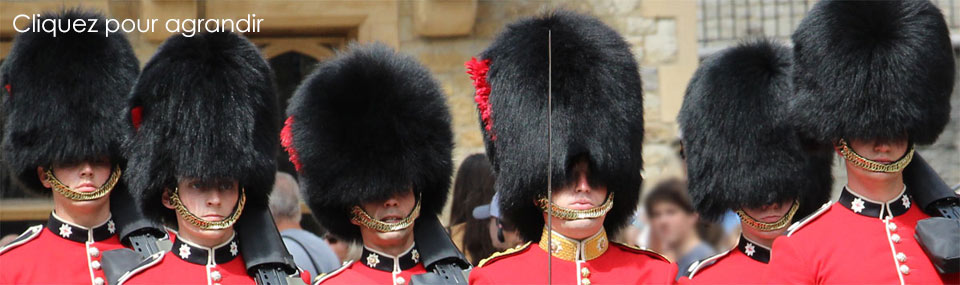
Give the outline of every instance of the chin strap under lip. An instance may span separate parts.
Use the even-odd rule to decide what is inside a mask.
[[[756,220],[741,209],[735,211],[741,219],[742,223],[758,230],[767,232],[782,229],[788,226],[799,208],[799,201],[794,201],[789,211],[777,221],[771,223],[767,223]]]
[[[110,176],[105,183],[92,192],[79,192],[62,183],[52,172],[52,167],[47,167],[45,170],[46,180],[56,192],[69,199],[75,201],[87,201],[99,199],[109,194],[116,185],[122,173],[120,166],[114,166]]]
[[[614,193],[610,192],[607,196],[607,198],[604,203],[599,206],[590,209],[580,210],[570,209],[562,207],[551,202],[545,197],[540,198],[537,202],[538,207],[545,213],[549,212],[554,217],[566,220],[593,219],[605,216],[613,207]]]
[[[844,139],[840,139],[837,146],[839,149],[840,153],[846,160],[859,167],[874,172],[880,172],[891,173],[900,172],[911,162],[916,149],[913,144],[911,144],[906,154],[896,161],[886,164],[874,161],[860,155],[853,150]]]
[[[414,208],[407,216],[400,221],[396,222],[385,222],[374,219],[367,214],[360,206],[354,206],[351,211],[352,215],[352,220],[366,227],[382,233],[398,231],[405,229],[412,225],[415,220],[419,217],[420,213],[422,199],[418,197],[416,206]]]
[[[177,213],[186,221],[204,230],[222,230],[230,227],[239,219],[245,204],[246,198],[245,193],[245,189],[241,187],[240,192],[240,196],[234,211],[231,215],[223,220],[212,222],[204,220],[190,212],[182,203],[179,197],[179,188],[177,187],[170,196],[171,203],[175,206]]]

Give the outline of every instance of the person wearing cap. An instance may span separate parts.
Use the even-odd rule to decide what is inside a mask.
[[[802,21],[793,35],[795,92],[787,117],[808,140],[834,144],[837,153],[844,158],[847,180],[836,202],[827,204],[814,214],[799,222],[774,242],[772,256],[765,275],[766,282],[781,284],[787,283],[932,284],[960,282],[960,274],[939,274],[915,237],[915,228],[920,220],[928,218],[913,199],[911,193],[926,189],[908,189],[904,183],[903,170],[913,159],[915,144],[932,144],[943,130],[950,117],[950,101],[955,79],[955,65],[949,30],[939,8],[929,1],[895,1],[853,2],[825,0],[816,4]]]
[[[127,101],[126,123],[131,125],[131,138],[124,147],[130,158],[127,165],[129,185],[138,206],[149,218],[177,225],[177,232],[171,231],[172,248],[135,263],[120,258],[106,260],[112,267],[130,263],[132,268],[108,273],[111,284],[182,284],[186,283],[227,284],[254,284],[254,277],[248,274],[241,243],[256,243],[261,241],[239,239],[235,229],[246,221],[242,217],[245,207],[265,207],[274,182],[276,167],[275,155],[279,147],[278,107],[269,66],[256,47],[244,37],[230,32],[196,34],[193,38],[176,34],[165,41],[144,68]],[[287,277],[288,282],[310,280],[307,276],[294,273]],[[277,234],[275,227],[260,229],[266,234]]]
[[[628,45],[619,34],[595,18],[561,9],[510,23],[480,56],[467,62],[468,73],[474,81],[481,128],[487,152],[497,176],[495,187],[500,196],[499,207],[504,217],[514,222],[520,234],[529,243],[492,255],[470,273],[470,284],[514,283],[518,284],[571,283],[575,284],[634,283],[673,283],[678,268],[656,253],[611,241],[630,220],[638,203],[641,182],[643,127],[642,86],[637,64]]]
[[[399,54],[383,44],[351,44],[347,50],[322,63],[301,83],[290,102],[281,141],[299,174],[306,202],[322,226],[338,237],[350,242],[361,242],[364,249],[359,260],[349,262],[333,272],[314,279],[314,284],[408,284],[417,276],[428,272],[421,253],[438,244],[416,242],[415,233],[428,218],[436,221],[447,197],[453,166],[452,159],[453,135],[450,124],[450,115],[441,89],[428,70],[410,56]]]
[[[791,87],[791,50],[773,40],[759,39],[745,42],[722,51],[703,62],[690,82],[678,117],[686,163],[689,189],[696,209],[704,219],[718,221],[731,209],[739,215],[742,230],[737,245],[723,253],[695,262],[685,269],[688,273],[678,281],[689,284],[762,284],[762,274],[770,259],[773,240],[786,231],[789,224],[813,212],[829,199],[832,184],[831,163],[832,154],[829,145],[805,145],[795,131],[781,116],[785,104],[793,95]]]
[[[489,204],[485,204],[477,207],[471,212],[474,219],[481,220],[489,219],[488,227],[490,235],[489,237],[494,247],[499,250],[506,250],[517,246],[523,243],[515,226],[510,222],[503,219],[499,209],[499,194],[495,193]]]
[[[0,284],[105,284],[105,276],[101,266],[101,251],[123,248],[118,236],[118,226],[111,211],[111,192],[124,191],[121,179],[123,157],[119,150],[124,138],[121,117],[124,99],[134,82],[139,71],[139,63],[124,34],[114,34],[109,37],[96,33],[64,32],[54,37],[51,33],[31,31],[18,34],[8,56],[0,67],[0,100],[4,117],[2,149],[2,162],[22,188],[41,195],[52,193],[54,209],[45,225],[33,226],[0,250]],[[45,13],[43,18],[64,21],[99,19],[90,29],[104,29],[105,16],[95,12],[72,9],[54,13]]]

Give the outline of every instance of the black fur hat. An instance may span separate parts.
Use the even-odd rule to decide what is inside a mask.
[[[793,97],[791,79],[791,51],[786,47],[768,40],[756,40],[725,50],[703,62],[689,83],[678,120],[681,131],[688,172],[688,188],[696,208],[706,219],[715,220],[723,216],[725,211],[746,207],[756,208],[778,202],[798,200],[801,206],[794,217],[799,219],[813,212],[829,199],[832,182],[830,147],[802,141],[794,129],[781,118],[787,101]]]
[[[122,33],[112,34],[108,37],[101,33],[59,32],[55,35],[41,31],[18,33],[8,56],[0,69],[0,79],[3,122],[2,160],[12,173],[12,177],[27,189],[43,194],[51,193],[41,183],[37,174],[37,166],[48,166],[55,162],[68,162],[108,156],[114,164],[123,164],[120,148],[124,137],[122,115],[123,103],[138,74],[139,63],[126,37]],[[99,19],[93,28],[103,31],[104,16],[96,12],[73,9],[52,13],[45,13],[42,17],[46,19],[59,19],[64,22],[76,19]]]
[[[816,4],[802,21],[793,35],[795,58],[794,81],[797,95],[791,105],[791,116],[803,133],[821,141],[829,141],[841,138],[878,139],[899,137],[905,134],[916,144],[929,144],[935,141],[949,120],[951,95],[955,78],[955,66],[949,31],[939,8],[927,1],[843,1],[824,0]]]
[[[591,183],[604,184],[615,196],[613,209],[607,214],[604,224],[608,233],[614,234],[629,221],[637,205],[641,189],[643,125],[642,86],[638,65],[628,45],[619,34],[596,18],[560,9],[509,24],[477,60],[467,64],[477,89],[477,98],[481,125],[488,155],[497,174],[496,189],[501,195],[501,209],[505,217],[515,222],[524,238],[533,241],[539,240],[544,222],[541,210],[533,203],[537,198],[547,195],[547,176],[551,177],[553,186],[564,185],[573,178],[571,168],[580,158],[588,159]],[[548,156],[547,110],[548,89],[552,89],[552,155]],[[552,67],[548,63],[548,30],[552,33]],[[552,173],[547,173],[548,161],[552,164]],[[552,68],[552,87],[547,83]]]
[[[276,168],[276,153],[279,147],[279,110],[269,66],[256,47],[242,36],[233,33],[222,32],[218,33],[201,33],[191,37],[176,35],[166,40],[147,64],[138,80],[128,101],[131,138],[124,148],[129,158],[127,177],[129,187],[146,215],[151,218],[171,217],[173,212],[163,207],[160,197],[165,187],[172,189],[180,178],[198,178],[202,180],[229,178],[236,179],[245,190],[248,204],[265,206],[274,181]]]
[[[364,202],[384,200],[412,185],[415,193],[420,194],[422,216],[439,214],[445,203],[451,180],[453,136],[450,124],[450,117],[443,92],[428,70],[411,57],[399,54],[382,44],[357,45],[353,43],[348,50],[321,64],[301,84],[291,101],[287,111],[288,118],[282,134],[283,143],[300,174],[301,183],[307,202],[322,225],[336,235],[347,240],[360,240],[359,226],[351,224],[351,208]]]

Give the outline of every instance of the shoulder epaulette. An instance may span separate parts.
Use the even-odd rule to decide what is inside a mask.
[[[331,272],[327,273],[322,273],[317,276],[314,280],[313,285],[317,285],[320,284],[326,280],[338,274],[343,271],[355,262],[356,261],[348,261],[350,262],[345,262],[341,267]]]
[[[530,246],[532,242],[528,242],[522,245],[519,245],[513,248],[507,249],[503,251],[497,252],[486,258],[481,260],[477,267],[482,267],[487,264],[491,263],[495,261],[503,258],[509,256],[519,253]]]
[[[30,227],[15,239],[7,245],[0,248],[0,254],[1,254],[9,250],[26,243],[35,238],[39,236],[43,228],[43,225],[36,225],[31,227]]]
[[[719,254],[697,261],[693,263],[689,266],[687,270],[687,274],[688,278],[692,279],[696,273],[702,269],[714,264],[716,260],[730,253],[734,249],[731,249]]]
[[[647,249],[634,246],[618,242],[611,242],[611,243],[620,247],[624,249],[629,252],[637,253],[647,255],[656,259],[658,259],[667,262],[671,262],[667,258],[660,254],[652,250]]]
[[[141,261],[129,271],[126,272],[118,279],[117,284],[120,285],[124,283],[137,274],[159,263],[167,252],[165,251],[160,251],[146,258]]]
[[[787,230],[785,234],[789,237],[790,236],[805,225],[811,222],[820,216],[832,207],[833,202],[827,202],[820,207],[817,211],[811,214],[799,221],[791,225]]]

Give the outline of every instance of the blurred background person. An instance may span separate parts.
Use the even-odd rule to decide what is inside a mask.
[[[490,201],[494,195],[494,175],[491,166],[485,154],[477,153],[469,156],[462,162],[458,170],[454,184],[450,221],[448,222],[450,235],[456,245],[470,262],[475,266],[482,259],[488,256],[496,251],[491,240],[486,237],[491,236],[491,229],[487,226],[490,222],[490,217],[488,213],[485,218],[474,218],[474,209],[481,205]]]
[[[472,213],[474,220],[481,221],[486,221],[484,225],[487,229],[487,235],[476,237],[489,240],[492,245],[492,249],[488,252],[482,252],[484,255],[477,255],[477,260],[472,262],[476,265],[483,259],[498,251],[502,251],[520,245],[523,241],[520,237],[514,224],[504,219],[500,213],[498,201],[500,194],[495,194],[489,203],[476,207]]]
[[[644,208],[649,219],[651,240],[656,242],[650,245],[669,259],[675,262],[681,270],[677,273],[677,278],[684,276],[688,267],[694,262],[711,256],[716,253],[712,246],[705,242],[698,229],[707,228],[698,225],[699,221],[699,216],[695,211],[684,182],[678,179],[670,179],[662,182],[654,187],[650,194],[646,197]]]
[[[340,260],[325,240],[303,229],[300,224],[302,216],[300,203],[301,201],[299,187],[294,177],[288,173],[277,172],[273,191],[269,198],[269,206],[286,248],[293,256],[298,267],[309,272],[311,276],[317,276],[322,273],[328,273],[340,267]]]

